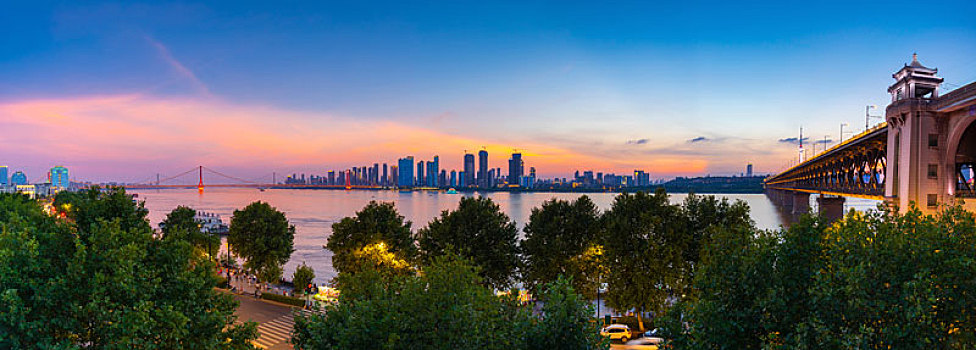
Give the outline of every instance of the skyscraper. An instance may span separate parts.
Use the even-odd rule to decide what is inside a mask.
[[[511,158],[509,161],[509,173],[508,182],[510,186],[518,186],[520,182],[520,179],[523,173],[522,169],[523,165],[520,153],[513,153]]]
[[[54,166],[49,172],[49,180],[52,186],[57,189],[66,189],[70,186],[68,171],[67,167],[59,166]]]
[[[753,175],[753,164],[749,163],[751,164],[747,164],[746,171],[746,176],[748,177],[752,177]],[[2,171],[1,169],[0,171]]]
[[[475,176],[474,178],[475,170],[475,162],[474,155],[466,153],[464,156],[464,174],[465,174],[463,183],[465,187],[475,186]]]
[[[413,170],[414,160],[413,156],[409,156],[404,158],[400,158],[398,161],[398,187],[404,188],[413,187],[414,172]]]
[[[450,186],[453,187],[457,187],[458,182],[457,181],[457,172],[454,170],[453,169],[450,173]]]
[[[478,187],[486,188],[489,187],[488,172],[488,153],[485,149],[478,152],[478,159],[479,159],[477,179]]]
[[[11,175],[10,180],[10,184],[13,185],[24,185],[28,184],[28,180],[25,174],[21,171],[16,171]]]
[[[429,187],[439,187],[438,177],[440,172],[439,169],[439,157],[434,155],[433,161],[427,162],[426,181],[426,185]]]
[[[387,163],[383,163],[382,173],[382,177],[380,180],[380,184],[385,186],[389,184],[388,170],[388,166]]]
[[[424,171],[426,166],[424,161],[418,161],[417,164],[417,170],[416,186],[424,186],[425,182],[425,175]]]
[[[7,185],[9,184],[8,167],[6,166],[0,166],[0,186]]]

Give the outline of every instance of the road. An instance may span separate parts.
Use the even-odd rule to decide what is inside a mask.
[[[289,341],[294,324],[293,311],[299,309],[292,307],[257,299],[251,296],[234,294],[234,298],[239,301],[240,305],[234,314],[238,316],[238,323],[253,321],[258,323],[259,338],[253,342],[255,346],[263,349],[278,350],[289,350],[293,349]]]

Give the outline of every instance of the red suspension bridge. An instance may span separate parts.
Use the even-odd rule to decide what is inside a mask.
[[[205,188],[279,188],[312,189],[381,189],[385,187],[373,185],[353,185],[348,173],[344,177],[345,184],[334,185],[326,184],[286,183],[277,183],[276,173],[271,173],[256,179],[247,179],[223,173],[205,166],[198,166],[172,176],[161,177],[157,174],[155,178],[135,183],[126,184],[122,187],[129,189],[157,189],[180,188],[196,188],[201,191]],[[217,178],[218,183],[205,183],[205,179]]]

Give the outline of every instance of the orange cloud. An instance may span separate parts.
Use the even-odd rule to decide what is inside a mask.
[[[492,167],[507,168],[507,160],[513,146],[521,150],[527,167],[536,167],[540,174],[566,176],[576,169],[598,169],[625,174],[637,169],[646,169],[654,173],[701,173],[709,166],[706,160],[672,157],[642,159],[626,156],[588,154],[538,142],[483,138],[445,133],[421,126],[385,120],[364,120],[320,113],[299,112],[258,105],[237,105],[210,98],[164,98],[140,95],[118,95],[55,99],[40,99],[0,104],[0,142],[6,145],[21,145],[18,151],[34,157],[72,160],[76,163],[90,162],[121,167],[135,161],[157,165],[157,169],[125,169],[138,174],[177,170],[199,164],[214,168],[229,167],[241,169],[293,169],[297,167],[313,167],[320,170],[379,162],[395,163],[397,158],[410,154],[425,160],[440,154],[443,169],[460,169],[463,150],[475,153],[483,146],[490,152]]]

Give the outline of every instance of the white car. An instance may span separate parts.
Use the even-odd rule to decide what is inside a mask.
[[[621,342],[625,342],[632,337],[632,333],[627,325],[619,324],[613,324],[605,327],[601,329],[601,336],[608,337],[612,340],[620,340]]]
[[[659,350],[659,345],[664,339],[652,337],[648,338],[647,337],[643,337],[626,342],[623,349],[634,350]]]

